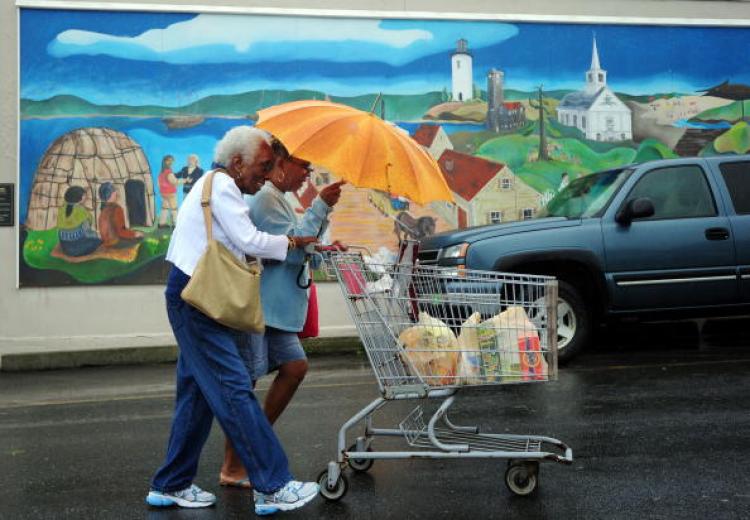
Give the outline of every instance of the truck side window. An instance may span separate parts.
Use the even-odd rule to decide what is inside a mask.
[[[640,179],[628,196],[628,201],[639,198],[649,198],[654,204],[655,214],[647,220],[707,217],[716,215],[716,208],[711,191],[703,171],[698,165],[685,165],[656,169],[648,172]]]
[[[724,163],[720,164],[720,170],[727,186],[732,200],[733,205],[737,214],[750,214],[750,162],[734,162],[730,163]]]

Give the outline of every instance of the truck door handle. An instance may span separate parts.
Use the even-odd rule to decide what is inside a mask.
[[[719,227],[709,228],[705,230],[705,235],[708,240],[726,240],[730,238],[730,233],[727,228]]]

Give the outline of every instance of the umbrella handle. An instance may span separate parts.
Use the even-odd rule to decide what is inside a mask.
[[[382,95],[382,93],[378,93],[375,100],[372,105],[370,111],[370,113],[374,113],[374,111],[378,103],[381,99]]]

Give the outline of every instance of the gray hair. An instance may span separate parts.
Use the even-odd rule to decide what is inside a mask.
[[[263,130],[246,125],[235,127],[228,131],[216,145],[214,153],[214,162],[227,167],[234,156],[239,155],[242,157],[244,162],[253,162],[263,141],[270,145],[270,135]]]

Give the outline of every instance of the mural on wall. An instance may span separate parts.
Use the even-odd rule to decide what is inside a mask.
[[[259,109],[293,100],[326,99],[368,110],[381,92],[380,116],[402,127],[437,160],[456,200],[419,206],[400,196],[346,186],[329,228],[331,238],[363,245],[387,257],[402,237],[417,238],[443,230],[533,218],[557,192],[578,176],[630,163],[670,157],[750,152],[750,62],[745,51],[750,29],[745,28],[328,18],[273,16],[20,9],[20,283],[25,286],[163,282],[167,269],[163,260],[181,201],[212,161],[214,142],[233,126],[253,124]],[[318,169],[291,200],[301,213],[324,185],[337,179],[337,173]]]

